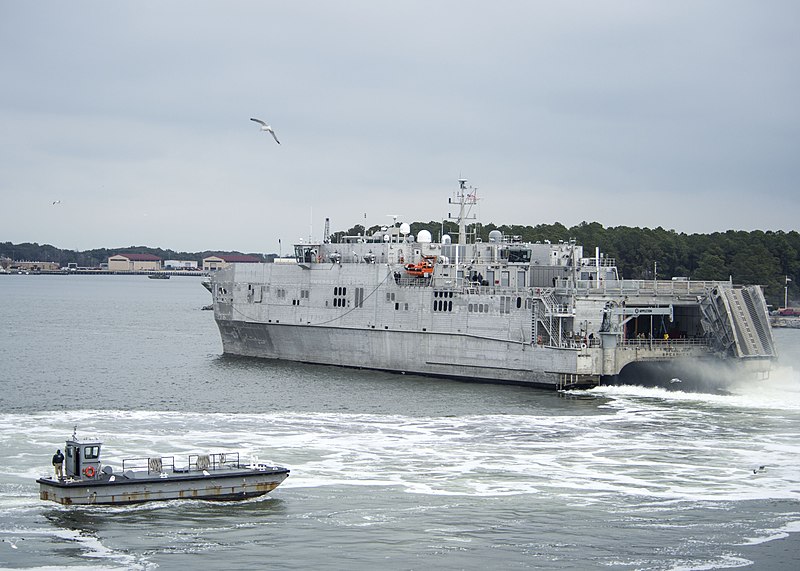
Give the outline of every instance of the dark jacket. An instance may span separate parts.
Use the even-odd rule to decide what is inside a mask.
[[[64,459],[64,458],[63,454],[59,451],[53,456],[52,461],[54,465],[63,463]]]

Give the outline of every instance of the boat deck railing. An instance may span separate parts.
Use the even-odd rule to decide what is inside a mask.
[[[189,470],[216,470],[228,467],[239,467],[239,452],[232,452],[230,453],[196,454],[189,456]]]
[[[148,473],[160,473],[166,470],[175,470],[175,461],[174,456],[165,456],[163,457],[135,458],[124,459],[122,463],[122,468],[123,472],[130,470],[134,471],[146,469]]]
[[[175,456],[169,456],[142,458],[130,458],[122,460],[122,472],[129,470],[147,470],[147,473],[160,473],[168,471],[178,472],[185,471],[199,471],[206,470],[210,471],[239,466],[239,453],[234,451],[229,453],[193,454],[188,456],[188,467],[183,469],[175,469]]]

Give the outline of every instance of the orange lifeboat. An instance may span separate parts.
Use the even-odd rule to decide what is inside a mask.
[[[423,256],[423,258],[420,262],[407,264],[404,267],[405,271],[410,275],[414,277],[422,277],[431,275],[433,272],[436,260],[436,256]]]

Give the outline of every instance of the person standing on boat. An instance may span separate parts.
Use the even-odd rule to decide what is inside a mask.
[[[60,480],[63,476],[62,468],[64,459],[64,455],[59,448],[52,458],[52,463],[54,467],[56,477]]]

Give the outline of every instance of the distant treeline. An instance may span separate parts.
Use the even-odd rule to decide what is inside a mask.
[[[148,253],[159,257],[163,260],[174,260],[197,261],[199,265],[204,258],[215,255],[226,254],[243,254],[243,252],[222,251],[182,252],[166,249],[138,246],[110,249],[102,248],[83,251],[65,250],[49,245],[40,245],[36,243],[29,243],[13,244],[9,242],[0,243],[0,259],[5,258],[18,261],[56,262],[65,267],[70,263],[76,263],[78,267],[97,268],[103,263],[107,263],[109,257],[117,254],[140,253]],[[247,253],[267,262],[276,256],[257,253]]]
[[[498,230],[507,236],[519,236],[522,241],[567,241],[573,239],[584,248],[584,257],[594,257],[595,246],[608,257],[615,258],[622,276],[629,279],[653,279],[655,270],[659,279],[686,277],[696,280],[727,280],[732,277],[736,284],[763,284],[768,301],[774,306],[782,306],[788,277],[789,306],[797,291],[797,281],[800,277],[800,233],[777,231],[731,231],[708,234],[686,234],[660,228],[653,229],[623,226],[606,228],[597,222],[584,223],[568,228],[561,224],[529,226],[485,224],[469,228],[485,242],[491,230]],[[64,266],[74,262],[80,267],[97,267],[112,255],[122,253],[151,253],[165,260],[198,260],[217,254],[241,254],[247,252],[180,252],[158,248],[138,247],[90,250],[79,252],[33,243],[0,243],[0,258],[34,261],[54,261]],[[411,223],[411,233],[415,235],[425,228],[437,239],[444,232],[456,236],[457,226],[450,222],[431,222],[425,223]],[[380,227],[365,228],[357,225],[344,232],[336,232],[331,237],[334,242],[344,235],[369,235]],[[276,254],[248,253],[269,262]]]

